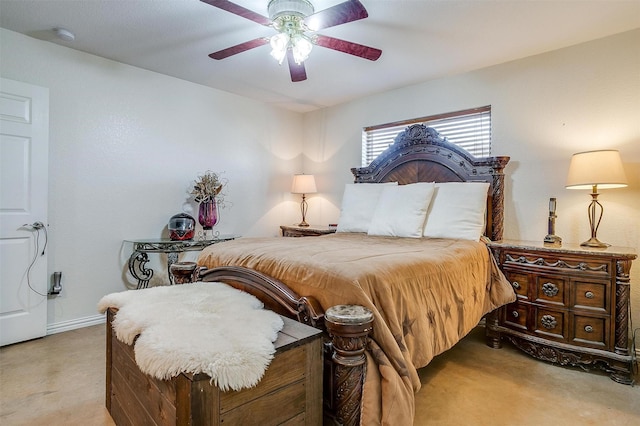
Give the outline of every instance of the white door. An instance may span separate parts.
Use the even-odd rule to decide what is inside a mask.
[[[0,82],[0,346],[44,336],[46,332],[47,316],[47,292],[49,287],[47,276],[47,250],[43,253],[46,235],[47,212],[49,100],[48,89],[2,78]],[[38,222],[44,226],[28,226]]]

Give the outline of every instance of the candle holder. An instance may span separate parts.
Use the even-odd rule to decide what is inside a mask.
[[[550,198],[549,203],[548,233],[544,238],[544,243],[547,244],[557,245],[561,245],[562,240],[560,236],[555,235],[555,219],[557,218],[556,213],[556,198]]]

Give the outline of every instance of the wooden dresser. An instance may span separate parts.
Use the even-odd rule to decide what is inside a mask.
[[[322,331],[283,317],[284,325],[275,343],[276,354],[258,385],[250,389],[223,392],[210,382],[210,377],[204,374],[182,374],[169,380],[158,380],[142,373],[135,362],[133,346],[126,345],[117,339],[111,325],[115,310],[109,308],[107,322],[107,352],[106,407],[117,425],[184,425],[197,426],[232,425],[297,425],[318,426],[322,424]]]
[[[504,240],[490,244],[501,269],[512,285],[517,295],[516,301],[499,309],[497,313],[488,318],[487,325],[488,345],[499,348],[502,335],[519,348],[536,358],[557,364],[576,366],[586,369],[599,368],[609,373],[612,379],[620,383],[631,384],[633,371],[629,329],[630,289],[629,273],[632,261],[638,256],[633,248],[611,247],[604,249],[591,249],[575,245],[550,246],[543,243]]]

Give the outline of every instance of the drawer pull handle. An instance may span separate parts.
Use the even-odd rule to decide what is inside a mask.
[[[555,317],[551,315],[543,315],[541,319],[541,324],[547,329],[554,329],[557,325],[557,321]]]
[[[513,311],[512,314],[512,315],[514,318],[518,318],[519,317],[519,313],[517,311]]]
[[[516,281],[515,280],[512,284],[513,288],[517,290],[521,288],[521,285]]]
[[[588,333],[592,333],[593,331],[593,327],[590,325],[586,325],[584,328],[584,330]]]
[[[594,294],[593,292],[589,291],[588,290],[585,294],[585,297],[589,299],[593,299],[595,295]]]
[[[543,293],[547,296],[549,297],[553,297],[557,295],[559,291],[559,289],[554,283],[548,282],[544,284],[543,283],[542,289]]]

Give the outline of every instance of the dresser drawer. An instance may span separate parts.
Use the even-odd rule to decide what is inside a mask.
[[[605,279],[610,278],[615,274],[611,262],[606,259],[599,259],[595,257],[590,257],[578,256],[570,254],[554,253],[534,253],[517,251],[505,250],[502,262],[504,267],[516,266],[526,268],[535,273],[542,273],[551,271],[571,275],[577,274],[587,277]]]
[[[530,286],[529,279],[529,275],[525,273],[515,270],[505,269],[504,274],[511,284],[519,300],[520,299],[525,300],[529,298],[529,290]]]
[[[571,306],[576,309],[582,309],[596,312],[609,313],[611,312],[610,290],[610,282],[606,281],[592,281],[577,279],[573,281],[573,295],[571,303]]]
[[[608,346],[607,335],[608,337],[607,329],[609,325],[609,317],[596,317],[574,314],[572,320],[573,329],[572,332],[573,344],[597,348],[602,349]]]
[[[512,303],[504,307],[503,314],[503,324],[513,329],[527,330],[528,319],[529,305],[522,304],[517,302]]]
[[[535,289],[535,301],[557,306],[564,307],[568,306],[568,289],[567,280],[556,276],[543,275],[539,275],[535,277],[536,284]]]
[[[568,341],[568,335],[569,313],[568,311],[547,309],[540,307],[535,307],[534,310],[534,334],[542,335],[546,338],[551,338],[555,340]]]

